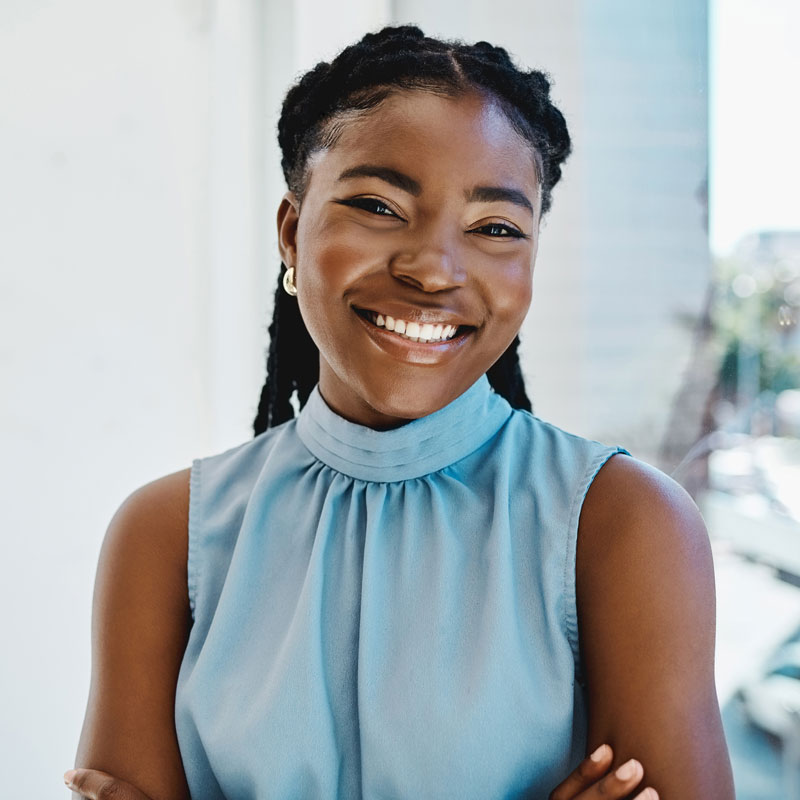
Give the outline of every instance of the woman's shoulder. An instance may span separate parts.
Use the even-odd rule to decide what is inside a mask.
[[[109,523],[100,553],[97,580],[111,579],[115,584],[117,591],[129,581],[149,580],[156,576],[155,593],[137,598],[137,606],[143,613],[147,613],[147,606],[157,605],[164,601],[164,595],[169,595],[173,602],[187,598],[187,560],[189,533],[191,468],[185,468],[153,480],[132,491],[120,505]]]
[[[616,536],[635,536],[645,530],[654,538],[660,531],[670,539],[678,537],[689,540],[708,538],[699,510],[689,494],[680,484],[662,471],[623,452],[607,460],[599,471],[587,493],[581,514],[581,531],[586,533],[586,539],[594,539],[613,529]]]
[[[662,471],[625,453],[620,453],[608,459],[599,470],[588,490],[580,513],[576,580],[585,597],[605,592],[607,587],[605,578],[612,574],[620,592],[628,586],[631,592],[651,580],[660,583],[654,576],[672,563],[688,580],[696,579],[707,584],[711,563],[709,538],[699,509],[685,489]],[[664,588],[668,591],[680,583],[676,581]],[[605,575],[598,567],[604,563],[608,571]]]
[[[148,553],[171,554],[176,557],[183,555],[185,568],[185,549],[188,538],[191,466],[153,480],[132,491],[121,504],[110,523],[106,539],[121,544],[123,540],[132,540],[132,544],[137,542]]]

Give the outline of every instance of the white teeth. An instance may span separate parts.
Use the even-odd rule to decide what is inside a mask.
[[[445,325],[438,323],[427,323],[407,322],[401,319],[396,319],[388,315],[384,316],[376,313],[374,317],[374,324],[379,327],[384,327],[388,330],[400,334],[413,341],[418,342],[444,341],[453,337],[457,331],[458,326],[449,324]]]

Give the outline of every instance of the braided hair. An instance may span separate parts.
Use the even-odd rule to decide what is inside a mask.
[[[564,117],[550,99],[550,81],[543,72],[517,69],[506,50],[483,41],[472,45],[426,37],[418,27],[406,25],[369,33],[328,62],[320,62],[291,87],[284,100],[278,127],[283,173],[287,184],[301,206],[309,177],[308,161],[312,154],[335,145],[349,120],[376,107],[394,91],[413,89],[454,96],[476,89],[488,94],[497,101],[514,129],[531,144],[542,197],[542,215],[550,209],[552,189],[561,177],[561,165],[570,153],[571,145]],[[254,423],[255,435],[294,417],[293,394],[302,408],[319,378],[319,353],[301,317],[297,301],[281,288],[286,266],[282,263],[277,285],[267,362],[267,374]],[[493,388],[515,407],[531,410],[518,359],[519,340],[517,336],[486,374]]]

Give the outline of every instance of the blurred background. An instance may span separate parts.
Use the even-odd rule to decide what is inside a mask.
[[[25,797],[63,797],[61,775],[73,762],[89,687],[91,595],[99,546],[112,513],[135,487],[249,438],[264,373],[271,298],[279,264],[274,218],[283,187],[275,131],[282,95],[297,75],[368,31],[389,23],[418,22],[427,33],[502,44],[524,65],[548,70],[573,135],[574,150],[543,227],[532,309],[522,334],[524,367],[538,415],[580,435],[620,444],[683,482],[705,514],[715,555],[718,599],[717,682],[740,800],[800,799],[800,226],[797,81],[800,76],[800,5],[792,0],[593,0],[442,0],[436,4],[417,0],[215,0],[0,0],[0,447],[3,659],[0,663],[0,763],[6,775],[23,776]]]

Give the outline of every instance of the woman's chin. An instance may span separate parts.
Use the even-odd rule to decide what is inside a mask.
[[[340,364],[338,370],[332,368],[324,358],[320,360],[320,391],[327,404],[339,415],[352,422],[377,429],[389,429],[398,427],[412,420],[427,416],[445,407],[473,385],[482,375],[482,364],[461,365],[460,369],[433,368],[407,364],[386,364],[379,360],[350,361]]]
[[[377,429],[387,429],[397,427],[415,419],[427,416],[446,406],[469,387],[458,387],[451,384],[446,387],[437,387],[435,391],[425,391],[425,387],[415,384],[409,385],[399,383],[377,392],[374,387],[363,395],[369,413],[372,417],[371,421],[364,423]]]

